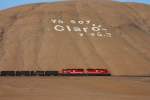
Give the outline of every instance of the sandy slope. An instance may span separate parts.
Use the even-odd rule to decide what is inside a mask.
[[[109,78],[103,77],[68,77],[64,78],[62,77],[58,77],[42,78],[36,77],[38,78],[0,78],[0,100],[51,100],[149,100],[150,96],[150,78],[141,78],[129,77],[131,78],[123,77],[113,77]]]
[[[5,10],[0,12],[0,64],[0,70],[58,70],[64,67],[70,67],[74,66],[85,67],[91,67],[96,66],[100,68],[107,68],[111,71],[113,75],[150,75],[150,35],[150,5],[134,4],[128,4],[112,2],[103,2],[99,0],[75,0],[77,1],[48,4],[43,4],[29,5],[11,9]],[[53,28],[53,24],[50,20],[50,18],[62,19],[67,22],[72,19],[81,20],[90,20],[97,25],[100,24],[111,32],[112,36],[111,38],[103,38],[93,37],[89,36],[79,37],[77,32],[70,32],[66,31],[62,32],[55,31]]]

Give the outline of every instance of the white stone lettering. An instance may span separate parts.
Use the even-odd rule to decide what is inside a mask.
[[[87,19],[86,24],[90,24],[90,22],[92,21],[88,20]]]
[[[107,38],[108,37],[112,37],[112,34],[110,33],[106,33]]]
[[[96,26],[92,27],[92,31],[97,32],[101,30],[100,27],[94,27]]]
[[[72,31],[70,26],[68,25],[66,25],[67,30],[70,32]]]
[[[57,19],[54,18],[50,19],[52,24],[55,26],[53,27],[55,31],[62,32],[71,32],[72,34],[75,33],[79,33],[76,35],[79,35],[81,37],[88,36],[101,38],[111,38],[112,36],[112,35],[107,28],[104,27],[100,24],[96,23],[92,23],[92,21],[90,20],[76,20],[72,19],[67,21],[65,21],[62,19]],[[47,30],[50,31],[50,29]]]
[[[79,24],[84,24],[84,21],[78,21]]]
[[[76,32],[81,32],[82,30],[81,31],[80,27],[73,27],[73,30]]]
[[[81,38],[82,37],[85,35],[82,33],[79,34]]]
[[[99,37],[103,37],[103,35],[101,33],[97,33],[98,38]]]
[[[51,22],[55,24],[57,20],[55,19],[51,19]]]
[[[83,30],[86,34],[88,31],[88,27],[84,27]]]
[[[58,20],[58,24],[63,24],[65,22],[62,20]]]
[[[76,21],[74,20],[70,20],[70,23],[75,24],[76,24]]]
[[[54,28],[55,30],[61,32],[65,30],[63,26],[59,25],[55,25]]]

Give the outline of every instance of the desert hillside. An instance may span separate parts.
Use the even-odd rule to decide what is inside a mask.
[[[63,68],[85,68],[106,68],[110,70],[113,75],[150,75],[150,6],[142,4],[132,4],[97,0],[76,0],[74,1],[67,1],[58,3],[46,4],[36,4],[23,6],[0,11],[0,70],[59,70]]]

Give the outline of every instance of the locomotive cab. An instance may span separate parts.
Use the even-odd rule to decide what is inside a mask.
[[[112,74],[106,69],[86,69],[87,76],[88,74],[90,76],[91,75],[104,76],[110,76]]]

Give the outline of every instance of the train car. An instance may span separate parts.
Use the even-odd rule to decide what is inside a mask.
[[[106,69],[86,69],[86,72],[85,73],[90,76],[110,76],[112,74]]]
[[[45,76],[58,76],[59,75],[59,71],[45,71]]]
[[[15,71],[15,76],[20,76],[18,77],[23,76],[31,76],[30,73],[30,71]]]
[[[61,73],[59,74],[66,76],[79,76],[77,75],[81,76],[79,75],[85,75],[85,73],[84,69],[62,69]]]
[[[15,71],[1,71],[0,74],[0,76],[15,76]]]

